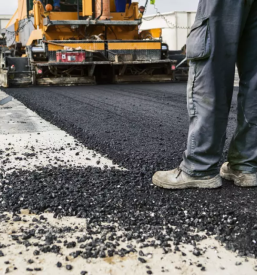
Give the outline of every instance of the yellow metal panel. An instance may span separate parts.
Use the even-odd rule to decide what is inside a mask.
[[[141,32],[140,33],[140,38],[143,39],[156,38],[160,38],[162,34],[162,29],[158,28],[156,29],[145,30]]]
[[[116,9],[115,0],[110,0],[110,11],[112,12],[116,12]]]
[[[27,17],[27,0],[19,0],[18,3],[18,19],[21,20]]]
[[[92,16],[92,0],[82,0],[82,4],[83,8],[82,12],[82,16]]]
[[[111,6],[111,16],[112,20],[125,20],[132,21],[139,18],[138,5],[138,3],[133,3],[130,5],[128,4],[127,3],[125,12],[115,12],[116,8],[115,5],[115,1],[113,0],[111,0],[110,4]]]
[[[122,42],[124,43],[108,43],[108,49],[111,50],[156,50],[154,49],[158,50],[161,49],[161,43],[148,42],[144,43],[140,42],[126,43]]]
[[[162,29],[158,28],[159,29],[150,29],[150,33],[151,32],[153,38],[160,38],[162,34]]]
[[[49,17],[50,20],[77,20],[78,18],[77,12],[50,12]],[[80,15],[82,15],[81,13]]]
[[[126,4],[126,7],[124,20],[131,20],[138,19],[139,14],[138,9],[138,3],[134,3],[136,2],[132,3],[130,4],[132,5]]]
[[[81,47],[81,49],[91,51],[103,51],[104,49],[104,43],[70,43],[66,43],[68,44],[62,43],[63,47],[58,45],[58,46],[56,45],[48,44],[48,50],[51,51],[63,50],[65,46],[73,48],[76,48]]]
[[[115,12],[111,12],[111,16],[112,20],[124,20],[125,13]]]
[[[28,41],[26,45],[28,46],[32,45],[33,41],[40,39],[44,38],[43,37],[42,30],[40,29],[36,30],[34,30],[32,31]]]

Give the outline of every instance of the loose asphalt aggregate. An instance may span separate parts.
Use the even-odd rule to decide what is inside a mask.
[[[131,84],[129,85],[111,85],[67,87],[48,87],[14,88],[6,89],[5,92],[13,96],[42,117],[74,136],[90,149],[96,150],[128,170],[117,170],[111,167],[103,169],[90,167],[43,167],[31,172],[18,170],[8,175],[2,180],[0,206],[1,211],[12,211],[18,214],[20,209],[29,209],[34,213],[53,212],[56,216],[76,216],[88,219],[88,229],[93,234],[95,225],[100,230],[107,230],[109,235],[96,240],[90,244],[91,248],[80,253],[86,258],[95,257],[104,257],[109,254],[118,253],[122,254],[130,253],[132,249],[117,250],[117,238],[112,227],[106,229],[105,222],[117,224],[124,229],[123,239],[136,240],[144,246],[161,246],[168,254],[171,240],[176,246],[182,243],[194,243],[202,238],[201,234],[195,234],[196,229],[200,232],[206,231],[208,235],[215,235],[227,248],[237,252],[243,256],[257,256],[257,215],[256,211],[257,199],[257,189],[245,189],[234,186],[232,182],[223,181],[223,187],[216,190],[180,190],[174,191],[157,188],[151,184],[151,177],[155,171],[175,168],[179,165],[187,141],[188,122],[186,102],[186,84]],[[236,125],[236,103],[234,97],[229,122],[228,137],[221,163],[226,159],[227,147]],[[197,248],[192,252],[196,255],[202,255]],[[107,245],[107,241],[113,243]]]

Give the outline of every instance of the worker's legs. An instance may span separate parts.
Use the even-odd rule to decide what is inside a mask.
[[[255,1],[250,12],[240,43],[238,53],[238,67],[240,79],[240,84],[238,98],[238,125],[230,146],[228,160],[232,169],[239,170],[251,173],[257,173],[257,61],[257,5],[257,1]]]
[[[233,91],[233,86],[235,66],[239,41],[243,29],[254,0],[241,1],[227,0],[202,0],[199,4],[196,21],[194,27],[189,36],[187,46],[187,54],[190,59],[191,57],[188,86],[188,107],[190,122],[187,149],[184,154],[180,168],[185,172],[190,175],[199,177],[207,175],[214,175],[219,173],[218,168],[218,163],[221,157],[226,136],[226,129]]]

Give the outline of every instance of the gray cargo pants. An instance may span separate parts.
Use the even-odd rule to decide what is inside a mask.
[[[188,37],[187,46],[187,56],[190,61],[189,78],[187,92],[190,123],[187,148],[183,156],[183,161],[180,166],[183,171],[194,176],[214,175],[219,173],[218,164],[222,154],[226,136],[226,130],[232,97],[235,66],[237,62],[240,79],[240,85],[238,97],[238,119],[237,128],[230,145],[228,160],[233,169],[253,173],[257,172],[257,0],[200,0],[195,22]]]

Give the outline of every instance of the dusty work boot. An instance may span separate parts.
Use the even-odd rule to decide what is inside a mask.
[[[225,179],[228,180],[234,181],[234,184],[241,187],[252,187],[257,186],[257,174],[255,173],[245,173],[242,171],[237,170],[233,170],[230,166],[228,162],[225,162],[222,166],[220,170],[220,176]]]
[[[222,186],[222,181],[219,175],[213,176],[197,177],[193,177],[187,174],[177,167],[176,169],[169,171],[160,171],[155,173],[152,179],[153,184],[154,184],[160,187],[168,189],[176,189],[197,188],[204,188],[208,189],[217,188]]]

